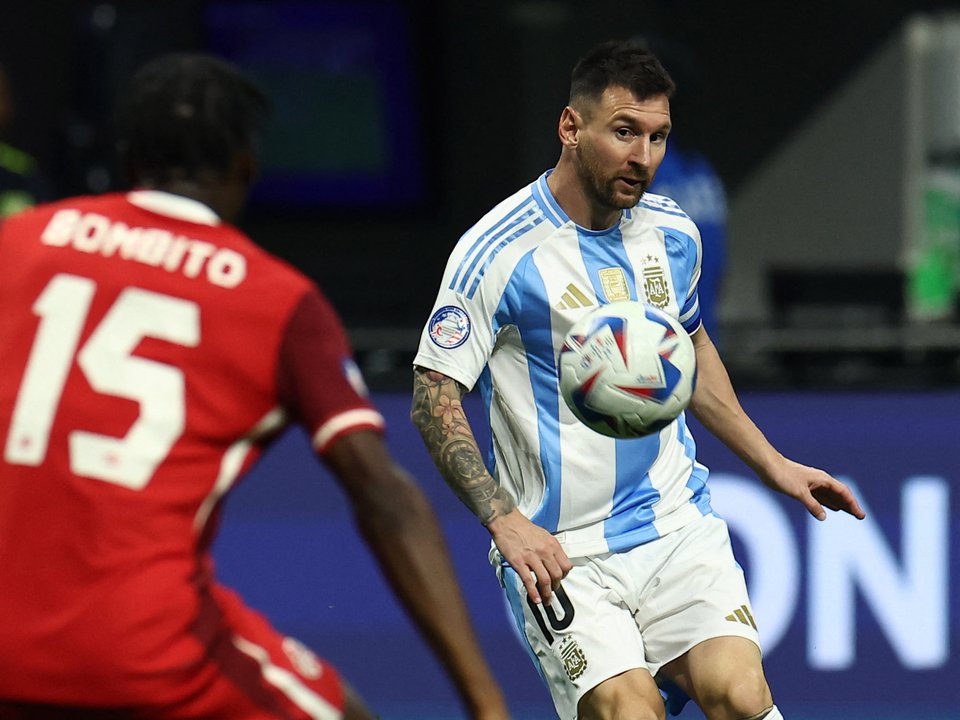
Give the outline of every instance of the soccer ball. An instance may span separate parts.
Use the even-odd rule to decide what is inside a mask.
[[[696,359],[691,339],[677,320],[655,307],[635,301],[620,301],[601,306],[575,323],[567,335],[559,356],[559,383],[561,395],[572,412],[580,421],[598,433],[615,438],[635,438],[655,433],[668,425],[683,411],[690,401],[696,382]]]

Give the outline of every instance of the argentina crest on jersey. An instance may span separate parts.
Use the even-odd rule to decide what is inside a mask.
[[[652,254],[647,254],[641,259],[642,271],[641,287],[647,303],[664,310],[670,304],[670,285],[668,281],[668,274],[660,258]]]

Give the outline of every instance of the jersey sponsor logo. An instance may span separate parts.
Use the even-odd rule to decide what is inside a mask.
[[[643,262],[643,287],[648,303],[663,310],[669,303],[669,286],[664,269],[657,261],[655,257],[648,255]]]
[[[554,306],[558,310],[564,310],[582,308],[591,306],[596,303],[573,283],[570,283],[561,297],[561,301]]]
[[[429,325],[429,334],[432,341],[441,348],[452,349],[460,346],[468,339],[471,329],[471,322],[466,312],[458,306],[449,305],[440,308],[432,316]]]
[[[92,212],[84,213],[70,208],[60,210],[53,215],[41,235],[41,243],[54,247],[71,247],[80,252],[108,257],[116,256],[122,259],[138,262],[192,278],[203,277],[212,284],[226,288],[236,288],[244,279],[247,272],[246,257],[230,248],[219,248],[211,243],[176,235],[162,228],[130,227],[123,223]]]
[[[608,302],[615,302],[630,299],[630,292],[626,277],[623,268],[619,267],[601,268],[598,273],[601,285]]]
[[[588,664],[585,654],[576,641],[572,637],[567,637],[561,643],[559,647],[560,657],[566,672],[571,681],[575,681],[582,676],[586,669]]]

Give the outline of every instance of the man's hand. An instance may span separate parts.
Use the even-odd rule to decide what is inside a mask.
[[[859,519],[863,519],[865,515],[853,493],[846,485],[822,470],[800,464],[783,457],[774,471],[761,479],[771,488],[800,501],[814,517],[821,521],[826,519],[825,506],[832,510],[846,512]]]
[[[553,535],[533,523],[515,508],[508,514],[499,516],[488,523],[487,527],[501,555],[520,576],[531,600],[535,603],[550,604],[553,592],[573,566],[562,547]]]

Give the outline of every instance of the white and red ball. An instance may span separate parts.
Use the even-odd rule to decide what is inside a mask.
[[[600,306],[574,324],[567,336],[559,357],[559,382],[561,395],[572,412],[580,421],[598,433],[615,438],[633,438],[652,434],[667,426],[686,408],[692,396],[696,380],[696,356],[690,337],[677,320],[654,306],[635,301],[621,301]]]

